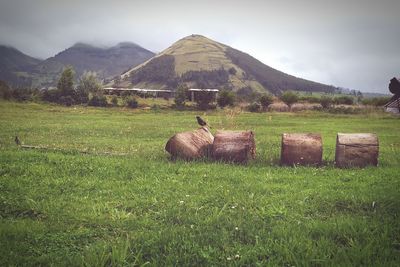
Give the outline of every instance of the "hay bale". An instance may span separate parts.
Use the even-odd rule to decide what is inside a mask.
[[[250,160],[255,158],[256,150],[254,135],[253,131],[243,131],[239,132],[229,131],[218,131],[215,135],[211,153],[213,158],[217,160],[240,163],[245,163]]]
[[[268,106],[268,111],[283,112],[289,112],[289,110],[290,110],[288,105],[284,103],[274,103]]]
[[[178,158],[189,160],[197,159],[208,156],[211,146],[214,140],[214,138],[210,131],[205,126],[194,131],[178,133],[169,139],[165,147],[165,150],[170,153],[173,159]]]
[[[322,139],[320,134],[306,133],[295,133],[291,134],[287,133],[282,134],[281,157],[281,165],[320,165],[322,162]]]
[[[360,133],[350,134],[338,133],[336,143],[336,151],[335,160],[336,166],[340,168],[353,167],[364,167],[370,165],[377,166],[378,162],[379,147],[379,143],[378,138],[376,134],[366,133]]]

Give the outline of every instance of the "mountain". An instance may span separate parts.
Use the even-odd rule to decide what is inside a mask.
[[[12,84],[24,84],[32,82],[28,73],[32,67],[40,63],[41,60],[31,57],[12,47],[0,45],[0,79],[8,82]]]
[[[275,94],[285,90],[315,91],[322,92],[331,92],[335,91],[335,87],[322,84],[295,77],[272,68],[266,65],[249,55],[226,45],[222,44],[200,35],[191,35],[176,42],[171,46],[144,63],[137,66],[122,74],[119,86],[126,87],[130,86],[146,88],[173,89],[179,84],[184,83],[189,87],[202,88],[210,88],[229,89],[244,93],[254,91],[262,92],[266,90]]]
[[[48,86],[55,85],[64,67],[71,65],[76,72],[76,78],[80,77],[85,71],[95,71],[101,79],[111,78],[130,68],[142,63],[152,57],[154,53],[139,46],[133,43],[124,42],[109,48],[101,48],[82,43],[78,43],[71,47],[44,61],[39,63],[32,71],[33,79],[33,85],[38,86]]]

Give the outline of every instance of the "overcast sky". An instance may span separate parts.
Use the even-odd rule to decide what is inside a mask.
[[[269,66],[293,75],[319,82],[369,92],[379,92],[386,93],[389,80],[394,76],[400,77],[400,0],[275,0],[245,0],[196,0],[141,0],[87,1],[27,0],[0,0],[0,43],[13,46],[27,54],[41,58],[46,58],[52,56],[77,42],[84,42],[105,46],[109,46],[124,41],[131,41],[155,52],[161,51],[177,40],[193,33],[200,34],[248,53]]]

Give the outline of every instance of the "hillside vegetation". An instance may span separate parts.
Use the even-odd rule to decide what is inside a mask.
[[[29,103],[23,104],[0,101],[0,108],[0,262],[0,266],[172,266],[396,266],[400,260],[400,207],[398,168],[400,164],[399,122],[397,117],[379,113],[355,115],[334,115],[312,112],[294,113],[245,113],[229,109],[218,112],[199,114],[213,126],[212,132],[220,129],[233,130],[251,129],[256,133],[257,159],[246,166],[207,161],[187,162],[170,160],[164,149],[165,142],[176,132],[191,130],[198,127],[195,116],[200,113],[169,111],[156,112],[109,108],[67,107]],[[338,169],[333,166],[336,132],[375,132],[379,137],[380,145],[379,166],[362,169]],[[318,132],[322,134],[324,167],[280,167],[279,162],[281,136],[282,132]],[[41,150],[18,149],[13,141],[16,134],[24,144],[47,147]]]
[[[276,94],[286,90],[290,90],[322,92],[333,92],[337,89],[334,87],[297,78],[274,69],[262,63],[249,55],[223,44],[219,43],[200,35],[191,35],[178,41],[148,61],[128,71],[122,75],[123,85],[128,87],[131,86],[149,88],[175,89],[178,84],[184,84],[189,87],[203,88],[207,88],[211,87],[236,91],[246,89],[257,92],[263,92],[267,91]],[[155,67],[161,59],[166,57],[173,58],[170,61],[169,71],[173,69],[173,73],[170,71],[168,77],[160,79],[154,77],[153,71],[163,69],[163,67]],[[226,78],[221,79],[221,72]],[[216,78],[216,70],[219,74]]]

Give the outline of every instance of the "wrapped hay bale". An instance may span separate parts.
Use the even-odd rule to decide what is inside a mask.
[[[215,135],[214,141],[212,146],[212,150],[211,154],[214,159],[219,160],[231,162],[244,163],[248,162],[250,160],[255,158],[256,148],[254,136],[254,133],[251,131],[233,132],[235,131],[218,131]]]
[[[282,112],[288,112],[290,110],[288,105],[284,103],[274,103],[270,105],[269,104],[268,109],[269,111]]]
[[[170,153],[173,159],[178,158],[182,158],[188,160],[197,159],[208,156],[210,148],[214,140],[214,138],[210,131],[206,127],[202,127],[194,131],[178,133],[169,139],[165,147],[165,150]]]
[[[292,105],[291,110],[292,112],[296,112],[303,111],[308,109],[307,105],[302,103],[296,103]]]
[[[376,134],[366,133],[360,133],[350,134],[338,133],[336,143],[336,151],[335,160],[336,166],[341,168],[352,167],[364,167],[370,165],[377,166],[378,162],[379,146],[378,138]]]
[[[281,157],[281,165],[320,165],[322,162],[322,139],[320,134],[304,133],[295,133],[291,134],[287,133],[282,134]]]

